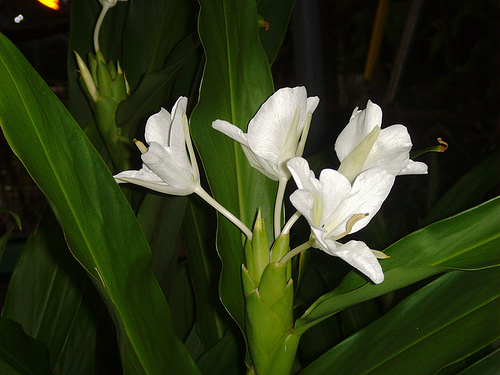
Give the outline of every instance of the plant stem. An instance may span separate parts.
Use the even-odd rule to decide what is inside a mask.
[[[219,203],[213,198],[200,186],[199,186],[193,191],[197,194],[209,204],[229,220],[236,226],[245,234],[249,241],[252,239],[252,233],[248,227],[244,224],[235,216]]]
[[[96,53],[99,49],[99,32],[104,18],[107,12],[110,8],[110,5],[106,3],[102,3],[102,9],[95,26],[93,39],[94,43],[94,46]]]
[[[299,211],[296,211],[290,218],[283,228],[282,233],[282,235],[290,234],[289,233],[291,229],[291,228],[295,223],[302,215]]]
[[[288,179],[288,178],[284,177],[280,177],[279,182],[277,194],[274,211],[274,231],[275,239],[278,238],[281,232],[281,212],[283,204],[284,195]]]
[[[278,263],[280,264],[284,264],[289,260],[295,256],[310,248],[311,246],[308,241],[304,243],[291,250],[285,255],[284,255]]]

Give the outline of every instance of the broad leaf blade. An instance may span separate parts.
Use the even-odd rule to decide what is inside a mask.
[[[251,227],[258,208],[262,209],[269,230],[271,233],[272,216],[271,212],[276,190],[276,184],[251,168],[239,145],[224,135],[211,128],[212,121],[222,119],[230,122],[245,130],[248,122],[260,106],[273,91],[271,75],[267,59],[259,38],[258,29],[258,19],[255,1],[200,0],[199,33],[206,55],[206,64],[200,92],[199,102],[192,115],[191,122],[192,135],[200,155],[215,199],[243,221],[247,226]],[[220,296],[226,308],[242,328],[244,320],[244,305],[240,274],[240,268],[243,261],[242,233],[224,218],[220,218],[218,229],[218,251],[223,263],[220,285]]]
[[[434,206],[424,222],[425,225],[429,224],[455,214],[461,211],[472,207],[482,202],[486,194],[494,187],[500,183],[500,174],[496,172],[500,169],[500,152],[495,152],[462,177]]]
[[[0,320],[0,370],[2,374],[44,375],[51,374],[49,362],[49,357],[47,348],[42,344],[24,333],[20,325],[9,319],[1,317]]]
[[[333,372],[337,374],[395,374],[400,373],[420,375],[427,374],[434,374],[443,367],[466,357],[494,341],[500,337],[500,327],[498,313],[500,306],[500,266],[492,269],[477,271],[455,271],[442,276],[407,298],[383,317],[339,344],[303,370],[301,374],[316,374]]]
[[[259,15],[263,17],[263,20],[269,24],[269,28],[261,27],[260,30],[260,36],[270,64],[274,62],[280,48],[285,37],[295,0],[276,1],[272,0],[257,0],[257,6]]]
[[[193,197],[188,204],[184,226],[184,236],[186,244],[190,273],[196,297],[197,317],[197,327],[201,338],[206,347],[211,347],[222,338],[229,322],[224,322],[222,317],[229,320],[219,299],[217,284],[220,271],[220,262],[216,255],[215,242],[215,215],[203,200]]]
[[[10,281],[2,316],[14,320],[21,325],[27,334],[43,343],[50,351],[50,362],[54,373],[59,374],[79,372],[88,373],[93,372],[96,334],[97,327],[96,320],[104,308],[101,301],[96,299],[96,292],[84,270],[72,256],[69,251],[58,223],[49,208],[45,213],[35,232],[30,235],[19,258]],[[114,362],[109,357],[109,363]]]
[[[353,272],[348,275],[337,289],[319,298],[304,314],[296,323],[296,328],[302,331],[324,319],[347,307],[403,287],[448,269],[478,269],[500,265],[500,196],[475,208],[462,213],[424,228],[409,235],[388,248],[385,253],[392,257],[381,261],[384,270],[385,278],[384,282],[378,285],[369,284],[366,279]]]
[[[459,375],[474,375],[478,374],[485,375],[494,375],[498,374],[498,369],[500,361],[500,349],[498,349],[492,353],[460,372]]]
[[[196,367],[175,334],[171,322],[168,306],[150,268],[151,253],[134,215],[106,166],[81,130],[63,106],[15,48],[2,36],[0,40],[0,81],[2,85],[0,96],[0,122],[6,138],[14,151],[49,200],[64,231],[66,240],[73,254],[86,270],[99,290],[113,317],[118,330],[124,371],[131,373],[188,373],[197,372]]]

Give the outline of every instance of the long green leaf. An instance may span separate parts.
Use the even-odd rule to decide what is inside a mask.
[[[73,254],[83,266],[100,292],[112,315],[118,330],[124,371],[128,373],[197,373],[197,368],[175,334],[170,319],[169,308],[149,266],[151,253],[134,215],[106,166],[74,120],[20,53],[5,37],[0,36],[0,80],[2,87],[0,94],[0,122],[7,140],[14,151],[48,199],[64,231],[66,240]]]
[[[232,140],[211,128],[212,122],[217,119],[227,120],[245,130],[248,122],[260,106],[273,91],[271,75],[266,55],[260,42],[258,28],[258,18],[255,1],[200,0],[199,33],[206,56],[206,62],[198,105],[193,112],[191,119],[192,134],[203,163],[214,197],[248,226],[252,225],[257,209],[261,207],[270,233],[271,231],[273,202],[276,190],[276,184],[251,168],[239,145]],[[220,283],[220,296],[226,308],[242,328],[244,320],[244,305],[240,274],[240,267],[243,262],[242,239],[241,233],[223,217],[219,220],[217,244],[219,254],[223,264]]]
[[[198,5],[195,0],[174,1],[156,0],[130,1],[126,20],[123,26],[123,42],[122,63],[132,89],[136,87],[143,74],[157,71],[165,67],[167,57],[176,45],[189,35],[196,30],[196,18]]]
[[[329,351],[302,371],[300,375],[315,374],[397,374],[401,373],[419,375],[434,374],[443,367],[467,357],[500,337],[500,318],[498,314],[500,307],[500,266],[491,269],[476,271],[454,271],[444,275],[407,298],[383,317],[344,341]]]
[[[258,12],[264,21],[268,23],[268,27],[260,27],[260,36],[270,64],[274,62],[280,48],[285,37],[289,22],[291,13],[295,0],[273,1],[275,0],[259,0],[257,3]]]
[[[63,374],[78,372],[88,373],[94,370],[94,357],[96,342],[97,320],[104,307],[99,299],[91,298],[96,292],[85,272],[69,252],[59,225],[49,208],[44,214],[35,232],[30,235],[19,258],[10,281],[2,316],[17,321],[23,328],[25,333],[43,343],[49,350],[52,371],[56,374]],[[114,362],[109,357],[109,363]]]
[[[23,375],[46,375],[51,374],[49,362],[49,357],[47,348],[41,343],[25,334],[19,324],[7,318],[0,317],[0,373],[8,375],[22,374]]]
[[[206,347],[211,347],[222,338],[227,327],[227,316],[219,299],[217,284],[220,271],[220,263],[215,251],[215,213],[208,211],[202,200],[201,202],[193,197],[189,202],[184,223],[184,236],[186,244],[190,272],[193,285],[196,292],[197,324],[200,336]]]
[[[353,272],[348,275],[337,289],[319,298],[296,322],[296,327],[300,333],[309,327],[347,307],[403,287],[448,269],[478,269],[500,265],[500,196],[477,207],[424,228],[409,235],[388,248],[385,253],[392,257],[381,261],[384,270],[385,278],[384,282],[378,285],[369,284],[366,279]]]
[[[485,375],[498,375],[498,369],[500,361],[500,349],[498,349],[492,353],[460,372],[459,375],[478,375],[476,374]]]
[[[477,165],[477,166],[463,176],[434,206],[422,225],[426,225],[445,218],[466,209],[473,207],[483,201],[486,194],[494,187],[500,183],[500,174],[495,172],[500,170],[500,152],[497,151]]]

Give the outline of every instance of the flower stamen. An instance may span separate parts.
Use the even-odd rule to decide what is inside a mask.
[[[356,222],[357,222],[370,214],[366,213],[357,213],[359,214],[355,214],[347,221],[346,226],[346,231],[336,236],[330,237],[331,240],[336,241],[344,237],[349,234],[352,230]]]
[[[144,154],[148,152],[148,148],[140,141],[134,138],[133,140],[138,149],[140,150],[141,154]]]

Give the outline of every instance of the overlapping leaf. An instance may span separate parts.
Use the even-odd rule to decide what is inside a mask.
[[[10,145],[49,200],[64,231],[66,240],[73,254],[86,270],[104,298],[117,326],[124,369],[129,373],[196,373],[197,369],[175,334],[171,322],[168,306],[149,266],[151,253],[131,209],[102,160],[73,119],[18,51],[2,36],[0,40],[0,79],[2,86],[0,97],[0,123]]]
[[[409,235],[388,248],[385,253],[392,257],[381,261],[385,276],[385,281],[379,285],[368,283],[366,279],[352,272],[346,277],[338,288],[318,299],[296,323],[296,328],[302,331],[344,308],[406,286],[428,277],[449,269],[479,269],[500,265],[500,196],[472,209],[424,228]]]
[[[434,374],[443,367],[462,359],[484,347],[500,337],[499,311],[500,307],[500,266],[490,269],[478,271],[455,271],[446,274],[419,290],[402,302],[383,317],[350,337],[326,353],[299,374],[325,374],[329,373],[342,374],[396,374],[400,373],[420,375]]]
[[[271,218],[271,212],[276,189],[275,184],[255,170],[251,169],[241,149],[240,145],[211,128],[212,121],[222,119],[230,122],[245,130],[248,122],[260,106],[273,91],[271,75],[266,55],[259,39],[257,11],[255,1],[200,0],[199,33],[206,55],[206,62],[198,105],[193,112],[191,120],[192,134],[203,163],[212,192],[218,201],[250,227],[258,208],[262,208],[264,217]],[[223,263],[220,285],[220,294],[225,306],[237,322],[242,326],[244,315],[243,295],[241,286],[240,267],[243,262],[242,237],[239,231],[225,219],[221,217],[218,228],[218,251]],[[272,224],[270,218],[267,224]]]

